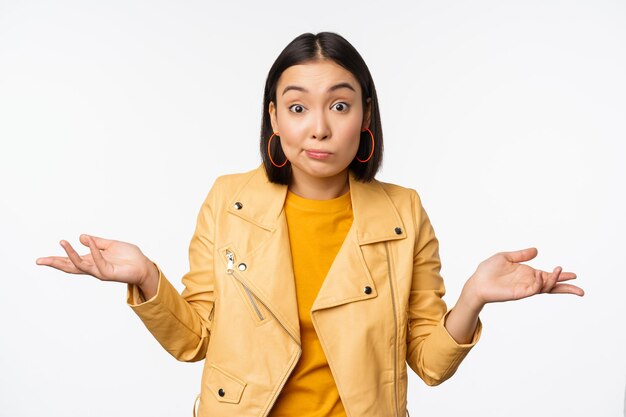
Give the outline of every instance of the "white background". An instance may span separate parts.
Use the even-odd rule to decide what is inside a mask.
[[[439,238],[449,307],[453,307],[464,283],[480,261],[498,251],[537,246],[540,255],[528,264],[550,271],[556,264],[576,273],[587,295],[541,295],[519,301],[487,305],[482,313],[483,337],[450,380],[437,387],[428,387],[410,371],[409,410],[412,416],[623,416],[626,373],[624,241],[625,231],[626,2],[620,1],[449,1],[381,2],[349,1],[219,3],[194,1],[0,1],[0,261],[0,416],[189,416],[199,387],[202,363],[181,363],[162,349],[125,302],[126,286],[81,275],[70,275],[35,263],[36,257],[65,254],[58,242],[66,238],[83,254],[88,250],[77,241],[81,232],[136,243],[148,257],[157,261],[177,288],[188,267],[187,250],[200,206],[214,179],[224,173],[246,171],[257,166],[263,84],[271,63],[292,39],[303,32],[335,31],[346,37],[361,53],[373,74],[379,97],[387,153],[379,179],[418,189]]]

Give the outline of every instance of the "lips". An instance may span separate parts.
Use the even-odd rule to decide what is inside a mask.
[[[324,150],[318,149],[308,149],[310,150],[305,150],[306,153],[309,157],[317,159],[323,159],[328,157],[333,153]]]

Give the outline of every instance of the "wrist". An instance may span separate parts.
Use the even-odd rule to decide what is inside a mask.
[[[149,260],[148,259],[146,269],[147,267],[147,271],[144,275],[144,278],[137,284],[141,293],[143,297],[143,301],[150,300],[156,295],[158,291],[159,279],[159,272],[157,267],[155,263]]]
[[[482,310],[486,303],[482,299],[477,288],[476,284],[476,280],[473,275],[465,284],[463,288],[458,302],[464,305],[469,309],[474,312],[478,313]]]
[[[158,281],[159,275],[158,269],[156,265],[152,260],[146,259],[146,263],[145,270],[142,276],[137,284],[140,288],[147,287],[151,287]]]

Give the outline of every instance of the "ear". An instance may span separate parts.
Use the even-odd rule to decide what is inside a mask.
[[[277,120],[276,113],[276,108],[273,101],[270,101],[268,108],[268,111],[270,115],[270,119],[273,132],[278,132]]]
[[[371,101],[371,97],[368,97],[366,101],[366,106],[364,110],[363,122],[361,130],[363,131],[369,127],[371,120],[371,106],[372,108]]]

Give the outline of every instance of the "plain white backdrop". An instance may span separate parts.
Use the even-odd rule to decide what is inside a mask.
[[[431,388],[409,371],[409,410],[412,416],[623,416],[626,379],[626,289],[624,267],[626,148],[626,3],[622,1],[406,1],[227,2],[122,0],[112,1],[0,1],[0,259],[3,267],[0,295],[0,416],[189,416],[199,389],[202,363],[180,363],[162,349],[125,302],[126,286],[36,265],[36,257],[65,254],[58,241],[68,239],[82,255],[88,250],[77,241],[81,232],[134,243],[163,267],[166,276],[182,291],[181,277],[188,269],[187,251],[199,207],[217,175],[253,169],[260,163],[258,148],[264,80],[273,61],[290,40],[304,32],[334,31],[346,37],[364,57],[376,82],[385,137],[385,160],[378,179],[417,189],[438,235],[449,309],[479,262],[498,251],[537,246],[540,255],[528,264],[550,271],[556,264],[576,273],[587,295],[541,295],[519,301],[487,305],[481,315],[484,327],[481,340],[449,381]]]

